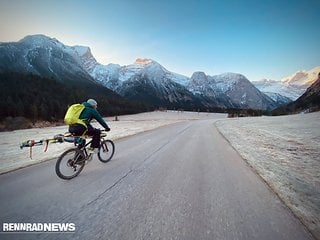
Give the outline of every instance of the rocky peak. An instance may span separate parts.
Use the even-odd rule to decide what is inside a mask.
[[[207,79],[207,77],[205,73],[201,71],[196,71],[198,72],[194,72],[191,77],[191,79]]]
[[[30,47],[30,48],[49,47],[55,47],[64,48],[65,46],[55,38],[51,38],[47,36],[40,34],[36,35],[29,35],[20,40],[19,43],[24,44]]]
[[[208,81],[207,75],[203,72],[199,71],[198,72],[194,72],[191,77],[190,82],[192,84],[202,85],[207,83]]]
[[[134,63],[134,64],[141,65],[146,65],[156,62],[151,59],[141,58],[137,58]]]
[[[320,96],[320,71],[318,74],[318,77],[316,81],[308,88],[306,92],[303,96],[306,97],[314,95],[316,95]]]

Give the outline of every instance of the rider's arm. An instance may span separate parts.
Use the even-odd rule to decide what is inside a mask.
[[[97,110],[94,110],[93,113],[93,118],[97,120],[105,129],[108,129],[109,127],[107,124],[103,119]]]

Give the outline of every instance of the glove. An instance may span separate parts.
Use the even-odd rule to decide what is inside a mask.
[[[109,128],[105,128],[105,131],[109,132],[111,129],[108,127]]]

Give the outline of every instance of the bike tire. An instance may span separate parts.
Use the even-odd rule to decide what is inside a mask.
[[[85,157],[84,152],[77,148],[73,148],[66,151],[62,154],[61,154],[56,163],[55,171],[56,171],[57,176],[65,180],[69,180],[79,175],[80,173],[83,169],[85,165]],[[84,159],[76,164],[74,163],[79,159]]]
[[[98,158],[100,161],[105,163],[110,161],[112,158],[114,154],[115,150],[115,146],[113,142],[114,141],[108,140],[103,140],[100,144],[100,148],[98,154]]]

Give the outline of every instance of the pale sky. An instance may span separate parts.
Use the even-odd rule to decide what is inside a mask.
[[[208,76],[228,72],[242,73],[251,81],[266,78],[278,80],[299,70],[309,70],[320,65],[320,33],[319,29],[320,17],[320,0],[314,0],[175,0],[0,0],[0,42],[7,42],[18,41],[27,35],[43,34],[56,39],[69,46],[78,45],[89,46],[95,58],[102,64],[114,63],[122,65],[132,64],[137,58],[150,58],[158,62],[170,71],[185,75],[190,77],[194,71],[204,71]]]

